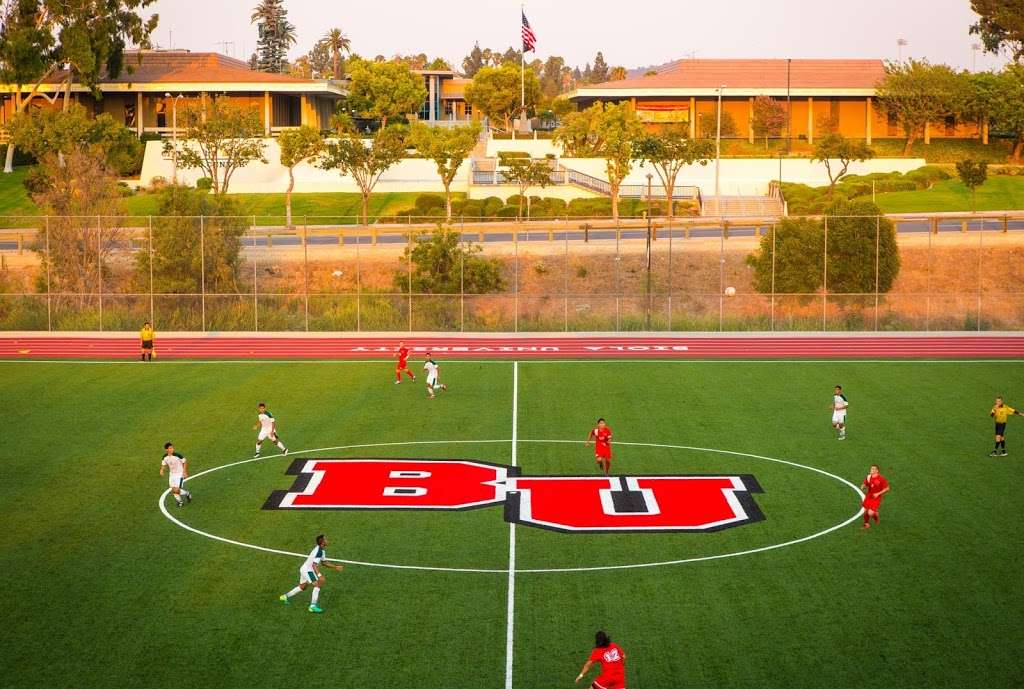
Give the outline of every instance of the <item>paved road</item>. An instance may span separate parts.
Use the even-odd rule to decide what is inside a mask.
[[[895,221],[897,232],[903,234],[922,234],[930,232],[930,222],[909,219],[909,221]],[[968,231],[978,231],[984,226],[987,231],[1001,231],[1003,226],[1000,219],[993,218],[985,220],[972,220],[967,223]],[[754,237],[758,229],[764,230],[769,225],[731,225],[728,233],[733,237]],[[583,241],[586,233],[580,229],[553,231],[553,241]],[[519,232],[519,241],[524,242],[549,242],[549,234],[545,229]],[[309,247],[328,246],[338,246],[338,235],[317,235],[308,237]],[[293,247],[301,245],[300,237],[296,235],[282,234],[273,236],[273,247]],[[720,229],[708,227],[690,229],[690,238],[716,238],[722,235]],[[485,232],[483,243],[512,242],[512,231],[503,232]],[[939,221],[938,228],[939,233],[962,233],[962,225],[960,220]],[[597,229],[589,231],[589,240],[615,240],[615,231],[610,229]],[[394,245],[406,243],[405,236],[380,233],[377,244]],[[373,244],[370,235],[344,237],[343,243],[347,246],[356,244],[367,246]],[[646,230],[639,228],[621,230],[621,239],[626,240],[644,239]],[[670,235],[675,239],[683,239],[685,235],[683,228],[668,230],[663,228],[658,230],[658,239],[667,239]],[[267,246],[266,235],[257,238],[243,237],[243,246]],[[1007,225],[1010,231],[1024,231],[1024,220],[1011,220]],[[0,251],[13,251],[17,249],[16,241],[0,241]],[[463,238],[467,241],[479,241],[478,232],[465,232]]]

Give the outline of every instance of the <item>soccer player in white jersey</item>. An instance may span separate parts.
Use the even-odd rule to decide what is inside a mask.
[[[162,459],[160,470],[161,477],[165,474],[165,470],[169,471],[169,485],[173,496],[179,508],[183,506],[185,500],[191,503],[192,493],[183,487],[184,479],[188,477],[187,460],[180,454],[176,452],[172,443],[168,442],[164,445],[165,455]]]
[[[279,600],[286,605],[290,604],[290,599],[308,587],[311,583],[313,587],[309,611],[315,613],[323,613],[322,609],[318,605],[319,594],[325,578],[321,571],[321,567],[329,567],[339,572],[343,570],[343,565],[326,562],[326,547],[330,543],[325,535],[321,534],[316,537],[316,545],[299,569],[299,584],[288,592],[279,596]]]
[[[256,443],[256,449],[254,457],[260,457],[261,447],[264,440],[268,438],[273,442],[287,455],[289,451],[278,437],[276,429],[276,420],[272,414],[267,408],[265,403],[258,403],[258,423],[254,426],[254,430],[259,429],[259,432]]]
[[[838,440],[845,440],[846,436],[846,418],[848,403],[841,386],[837,385],[834,389],[834,393],[832,407],[832,427],[838,431]]]
[[[424,370],[426,373],[426,386],[430,400],[435,397],[434,391],[438,389],[443,391],[447,390],[447,386],[439,381],[439,366],[432,358],[431,352],[426,352],[426,360],[424,364]]]

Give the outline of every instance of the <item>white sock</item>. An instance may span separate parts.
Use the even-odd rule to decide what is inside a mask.
[[[286,449],[285,445],[280,441],[279,441],[276,443],[278,448],[282,450],[282,451]]]
[[[288,598],[290,598],[296,595],[302,591],[302,590],[298,585],[284,595]]]
[[[312,593],[311,601],[311,605],[317,605],[318,600],[320,592],[320,587],[314,587]]]
[[[182,498],[181,494],[175,494],[174,497],[177,503],[181,504],[182,502]]]
[[[257,443],[256,446],[256,454],[259,454],[261,450],[261,443]]]
[[[182,489],[180,491],[180,495],[184,497],[190,497],[190,491]]]

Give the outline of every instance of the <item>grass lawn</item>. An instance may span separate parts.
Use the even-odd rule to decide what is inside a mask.
[[[627,651],[627,684],[636,687],[853,687],[868,683],[885,689],[1019,687],[1021,628],[1019,484],[1024,477],[1024,425],[1010,421],[1009,458],[990,458],[992,423],[986,415],[996,392],[1024,398],[1021,363],[723,362],[521,362],[515,389],[512,362],[441,362],[450,390],[429,402],[420,383],[394,386],[392,362],[0,363],[9,429],[0,448],[0,567],[10,584],[0,591],[6,687],[148,687],[171,683],[211,687],[326,686],[488,688],[505,686],[510,537],[515,533],[513,688],[570,687],[600,627]],[[616,435],[614,471],[627,476],[752,475],[764,492],[749,494],[765,519],[715,532],[565,533],[506,522],[501,504],[460,511],[368,509],[260,509],[274,490],[292,490],[298,476],[284,473],[296,458],[470,459],[520,467],[523,477],[594,476],[593,451],[582,443],[597,416],[605,416]],[[164,441],[173,440],[195,473],[252,457],[256,404],[266,400],[293,455],[283,457],[267,442],[264,457],[189,480],[196,500],[181,509],[166,497],[169,514],[201,532],[287,552],[265,552],[207,538],[174,524],[157,509],[168,480],[157,475]],[[761,548],[809,536],[856,517],[860,497],[836,476],[859,485],[872,462],[892,481],[879,525],[864,533],[855,522],[801,543],[741,556],[645,568],[540,573],[527,570],[622,565],[705,557]],[[319,615],[307,613],[308,590],[286,607],[276,597],[296,584],[299,565],[319,532],[330,536],[329,557],[352,561],[341,574],[328,570]],[[849,440],[838,442],[829,426],[832,386],[841,381],[851,401]],[[463,572],[374,567],[356,562],[491,570]],[[928,407],[908,414],[907,390]],[[833,477],[763,458],[776,458],[830,472]],[[664,513],[690,501],[659,502]]]
[[[876,203],[885,213],[971,211],[971,192],[958,180],[952,179],[934,183],[932,188],[925,190],[881,193],[876,195]],[[1024,209],[1024,177],[1014,176],[990,176],[984,185],[977,189],[977,211]]]
[[[27,167],[17,167],[12,173],[6,174],[0,173],[0,216],[38,215],[38,210],[30,198],[24,186],[23,181],[28,169]],[[4,226],[4,221],[0,217],[0,226]]]

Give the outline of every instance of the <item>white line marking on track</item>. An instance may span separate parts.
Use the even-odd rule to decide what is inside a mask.
[[[582,572],[648,568],[684,564],[736,557],[773,550],[809,541],[836,531],[856,521],[864,513],[860,506],[854,515],[840,523],[811,535],[785,542],[742,551],[668,561],[585,567],[515,569],[518,574]],[[863,501],[864,496],[859,487],[842,477],[808,465],[748,453],[680,445],[627,442],[617,441],[618,445],[643,446],[708,452],[760,459],[813,471],[849,486]],[[169,487],[158,497],[158,508],[167,519],[184,529],[201,536],[226,543],[265,552],[305,559],[307,554],[276,549],[233,540],[202,531],[180,521],[169,513],[165,503],[170,491]],[[512,443],[511,439],[494,440],[413,441],[336,446],[289,452],[289,456],[327,451],[402,446],[458,444],[479,444]],[[393,564],[329,558],[333,561],[349,564],[390,569],[466,573],[509,574],[509,568],[463,568]],[[285,455],[278,454],[242,460],[211,468],[187,478],[186,482],[216,471],[266,459],[279,458]],[[582,444],[583,440],[516,439],[516,443],[549,443]]]
[[[506,652],[505,689],[512,689],[513,683],[514,618],[515,586],[515,552],[516,536],[515,523],[509,522],[509,541],[507,605]],[[519,372],[518,361],[514,361],[513,366],[512,434],[511,447],[511,463],[513,467],[517,466],[518,426],[518,404]]]

